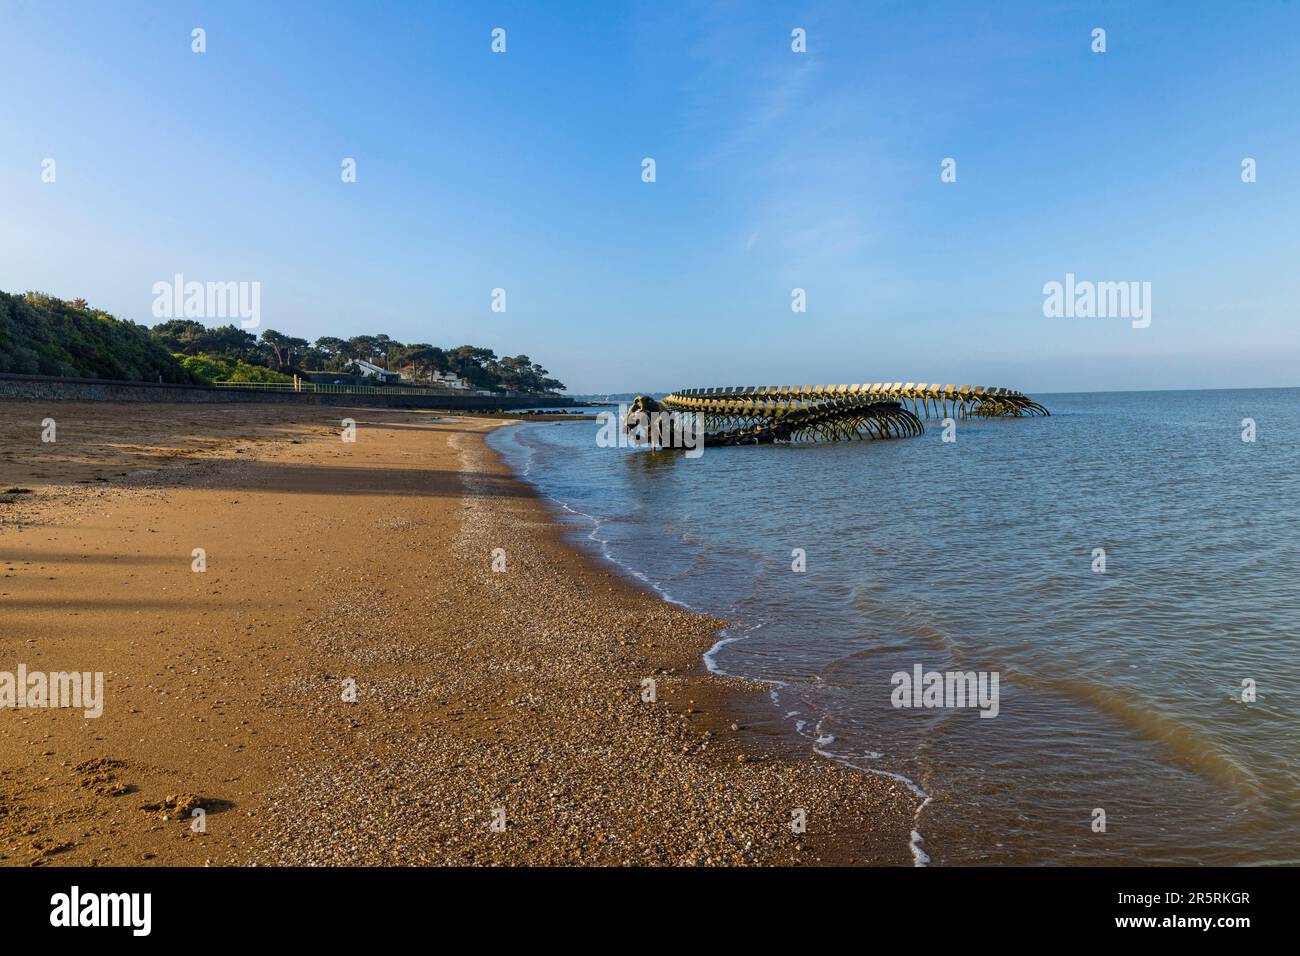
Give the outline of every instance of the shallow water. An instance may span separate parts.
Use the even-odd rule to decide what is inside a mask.
[[[1052,418],[958,422],[956,443],[944,443],[936,421],[921,438],[884,442],[707,449],[702,457],[596,447],[596,422],[527,424],[495,432],[491,443],[568,516],[576,537],[676,601],[734,622],[708,660],[717,669],[773,681],[773,721],[786,721],[821,751],[868,771],[897,774],[918,790],[916,859],[938,862],[1300,863],[1300,410],[1300,389],[1040,395]],[[978,708],[895,708],[892,675],[927,670],[997,674],[998,716],[981,719]],[[1242,419],[1257,422],[1257,441],[1242,442]],[[1240,700],[1247,678],[1258,685],[1254,703]],[[795,548],[806,552],[806,571],[792,571]],[[1094,570],[1096,548],[1105,548],[1105,573]],[[1105,833],[1093,828],[1096,810],[1105,811]]]

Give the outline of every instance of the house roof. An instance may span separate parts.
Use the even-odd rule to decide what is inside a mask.
[[[383,376],[397,376],[397,372],[391,371],[378,366],[364,360],[356,359],[353,363],[365,372]]]

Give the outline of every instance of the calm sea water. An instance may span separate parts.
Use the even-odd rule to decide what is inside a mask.
[[[1051,418],[958,422],[956,443],[944,443],[936,421],[921,438],[884,442],[709,449],[696,461],[678,453],[598,448],[595,422],[522,425],[496,432],[490,440],[567,517],[576,538],[677,602],[734,622],[707,660],[719,670],[773,681],[772,720],[806,736],[810,746],[867,772],[898,775],[917,792],[915,858],[940,863],[1300,863],[1300,389],[1041,395]],[[895,708],[893,674],[924,670],[998,673],[999,714],[981,719],[977,709]],[[1246,417],[1258,423],[1255,443],[1241,440]],[[795,548],[806,552],[806,572],[792,571]],[[1241,701],[1247,679],[1258,686],[1254,703]],[[1105,548],[1105,573],[1094,571],[1096,548]],[[1098,809],[1105,811],[1105,833],[1095,830]]]

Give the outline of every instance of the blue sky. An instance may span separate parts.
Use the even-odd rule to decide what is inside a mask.
[[[538,3],[521,4],[73,3],[0,0],[0,289],[81,297],[120,316],[151,324],[152,284],[181,272],[187,279],[260,281],[263,326],[306,337],[385,332],[398,339],[526,352],[577,391],[629,391],[712,385],[906,380],[1008,385],[1030,391],[1300,384],[1300,66],[1300,5],[1277,3]],[[1095,281],[1151,282],[1152,321],[1044,318],[1042,286],[1069,273]],[[190,52],[192,28],[207,30],[207,53]],[[356,158],[358,182],[340,181],[342,158]],[[807,30],[807,54],[791,52],[792,28]],[[506,29],[507,53],[490,52],[492,28]],[[1258,182],[1241,182],[1242,158],[1257,160]],[[792,288],[806,289],[807,313],[791,313]],[[943,158],[957,160],[957,182],[939,181]],[[1107,52],[1091,52],[1092,28],[1106,28]],[[507,313],[489,310],[495,287],[507,289]],[[42,159],[57,160],[57,183],[41,182]],[[641,160],[655,158],[657,182],[641,182]]]

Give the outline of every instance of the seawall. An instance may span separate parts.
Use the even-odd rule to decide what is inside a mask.
[[[372,407],[478,410],[504,408],[526,408],[569,404],[569,400],[550,396],[530,397],[441,394],[261,391],[159,383],[129,382],[84,378],[68,378],[0,373],[0,400],[166,402],[224,403],[262,402]]]

